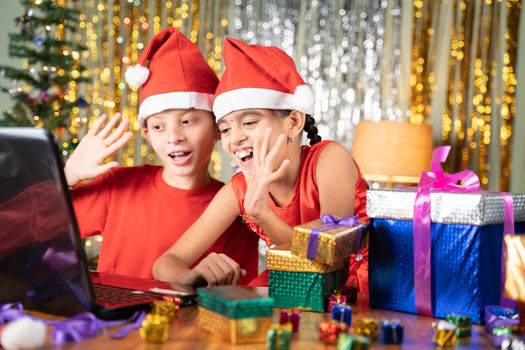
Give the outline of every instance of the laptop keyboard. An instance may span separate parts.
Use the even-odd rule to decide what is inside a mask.
[[[97,304],[106,307],[120,307],[148,303],[162,299],[162,295],[146,292],[98,284],[93,285],[95,293]]]

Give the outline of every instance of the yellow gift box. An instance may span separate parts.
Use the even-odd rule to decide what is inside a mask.
[[[306,272],[327,273],[341,269],[343,267],[344,261],[339,261],[332,265],[323,264],[291,253],[289,245],[284,245],[276,247],[267,250],[267,268],[271,270],[297,272]]]
[[[521,302],[525,302],[525,235],[506,235],[504,238],[507,252],[506,257],[506,267],[505,290],[505,296]]]
[[[266,342],[267,333],[271,326],[272,322],[271,317],[242,318],[238,319],[231,319],[202,307],[198,307],[198,328],[233,344],[239,344],[262,343]]]
[[[294,227],[291,246],[291,253],[298,256],[310,259],[323,264],[333,265],[346,258],[359,249],[366,233],[367,223],[362,223],[358,222],[357,217],[339,219],[334,216],[328,215],[323,215],[321,219],[313,221]]]

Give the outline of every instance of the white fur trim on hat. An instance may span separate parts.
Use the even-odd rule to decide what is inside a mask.
[[[297,110],[306,114],[313,114],[314,110],[314,95],[311,89],[306,85],[301,85],[296,88],[294,95],[275,90],[256,88],[245,88],[232,90],[222,93],[215,97],[213,107],[213,111],[217,120],[234,111],[244,109],[255,108],[259,108],[283,110]]]
[[[144,99],[139,108],[139,115],[138,117],[141,127],[145,127],[145,122],[146,118],[152,115],[168,109],[187,109],[194,108],[208,111],[212,111],[214,96],[213,94],[194,92],[172,92],[168,93],[160,94],[150,96]]]
[[[128,68],[125,73],[125,80],[131,87],[138,88],[144,84],[148,80],[150,71],[149,69],[139,64],[137,64]]]

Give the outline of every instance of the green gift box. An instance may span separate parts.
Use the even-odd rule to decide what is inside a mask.
[[[260,317],[271,317],[274,304],[274,300],[266,295],[265,291],[259,288],[238,286],[218,286],[220,287],[199,288],[197,291],[199,298],[199,306],[231,319],[253,318]]]
[[[276,307],[291,308],[297,308],[310,311],[323,312],[327,310],[328,298],[334,290],[338,290],[345,281],[345,267],[341,270],[327,273],[307,272],[300,272],[269,270],[269,295],[274,301]]]

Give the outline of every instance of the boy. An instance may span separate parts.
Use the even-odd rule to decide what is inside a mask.
[[[217,77],[204,60],[197,47],[174,28],[169,28],[156,35],[142,53],[138,64],[126,71],[126,79],[131,86],[140,87],[139,121],[144,136],[162,161],[163,166],[118,167],[116,161],[103,164],[103,160],[121,148],[131,138],[131,132],[125,132],[129,122],[116,115],[102,128],[105,116],[100,118],[81,142],[65,166],[66,179],[72,188],[72,197],[82,236],[88,236],[101,232],[104,238],[99,257],[99,271],[152,279],[152,266],[154,261],[175,242],[200,215],[223,184],[209,177],[208,167],[214,144],[218,137],[218,130],[211,112],[214,93],[218,83]],[[194,272],[209,285],[247,283],[257,275],[257,239],[237,220],[229,229],[227,233],[216,241],[193,266]],[[91,182],[79,184],[83,179],[96,178]]]

